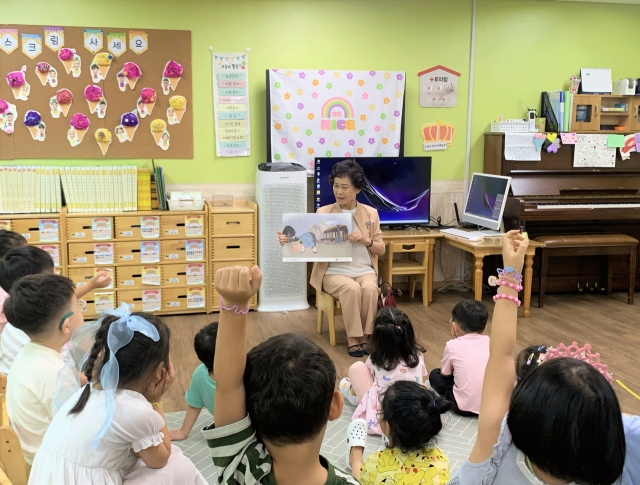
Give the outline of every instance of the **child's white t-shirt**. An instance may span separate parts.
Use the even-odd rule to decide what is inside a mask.
[[[30,340],[26,333],[19,329],[9,323],[7,323],[0,337],[0,374],[8,375],[14,361],[19,352],[24,346]]]
[[[7,411],[11,426],[19,437],[24,456],[27,463],[32,464],[35,455],[42,442],[45,433],[56,412],[53,406],[52,396],[58,383],[58,374],[65,364],[61,353],[30,341],[24,345],[13,362],[7,378]],[[61,382],[61,385],[80,387],[77,382]],[[61,379],[73,379],[72,374],[62,373]]]

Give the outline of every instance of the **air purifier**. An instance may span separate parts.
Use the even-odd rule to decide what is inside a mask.
[[[282,230],[283,213],[307,213],[307,170],[302,165],[283,163],[265,163],[258,165],[256,177],[256,194],[259,218],[259,264],[263,274],[263,281],[258,297],[258,311],[273,312],[303,310],[309,308],[307,297],[307,264],[299,262],[282,262],[282,249],[278,241],[277,232]]]

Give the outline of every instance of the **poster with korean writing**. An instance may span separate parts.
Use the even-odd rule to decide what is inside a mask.
[[[272,162],[294,162],[302,165],[313,173],[314,157],[390,157],[399,155],[405,82],[405,73],[396,71],[340,71],[318,70],[288,70],[270,69],[269,73],[270,139]]]
[[[250,126],[248,84],[248,53],[213,53],[213,66],[214,106],[216,141],[216,154],[220,157],[250,156]]]

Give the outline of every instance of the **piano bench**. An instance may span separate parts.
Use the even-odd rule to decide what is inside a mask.
[[[541,250],[541,265],[538,307],[542,308],[544,304],[549,257],[590,256],[608,256],[607,269],[607,295],[611,295],[613,275],[613,266],[611,262],[611,256],[618,255],[625,255],[629,257],[628,274],[628,303],[633,305],[636,267],[636,256],[638,240],[630,236],[621,234],[597,234],[593,235],[565,235],[543,236],[534,239],[544,244]]]

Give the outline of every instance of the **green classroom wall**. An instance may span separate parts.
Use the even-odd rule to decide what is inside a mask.
[[[456,125],[457,133],[452,147],[443,152],[433,152],[433,180],[457,180],[464,179],[471,27],[471,0],[278,0],[190,0],[179,2],[67,0],[37,1],[27,8],[22,0],[0,0],[0,23],[192,30],[193,66],[194,160],[162,160],[168,183],[180,184],[227,183],[253,183],[257,164],[266,161],[265,69],[272,68],[317,69],[406,70],[405,155],[423,155],[421,127],[438,119]],[[482,171],[482,136],[491,120],[500,115],[508,118],[523,117],[524,105],[538,108],[540,91],[564,88],[570,75],[582,67],[612,67],[613,79],[640,75],[634,69],[640,37],[636,27],[640,6],[525,0],[478,0],[472,131],[472,171]],[[232,159],[215,157],[212,105],[210,45],[218,52],[239,52],[249,47],[252,156]],[[420,109],[418,72],[439,63],[460,72],[458,104],[455,108]],[[24,163],[75,165],[105,163],[98,160],[20,160]],[[139,160],[138,166],[150,166],[150,160]]]

